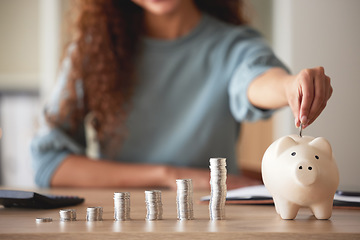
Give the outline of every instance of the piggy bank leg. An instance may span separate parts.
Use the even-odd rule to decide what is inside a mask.
[[[295,218],[300,208],[300,206],[280,197],[277,197],[273,196],[275,207],[277,212],[280,216],[283,219],[290,220]]]
[[[332,214],[333,203],[333,199],[327,201],[325,201],[321,203],[311,206],[310,208],[317,219],[319,219],[326,220],[330,218]]]
[[[275,209],[278,214],[280,214],[280,211],[278,206],[280,205],[277,200],[277,197],[273,196],[274,206],[275,204]]]

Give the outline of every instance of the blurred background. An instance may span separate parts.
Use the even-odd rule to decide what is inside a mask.
[[[340,172],[340,189],[360,191],[360,128],[357,123],[360,118],[360,45],[360,0],[248,0],[248,9],[254,27],[261,31],[278,56],[286,63],[294,74],[304,68],[324,66],[327,75],[331,76],[334,93],[325,110],[315,123],[304,131],[304,135],[323,136],[331,142]],[[0,142],[0,185],[23,187],[34,187],[29,149],[29,143],[38,126],[38,118],[55,81],[60,59],[67,37],[64,28],[64,20],[72,0],[0,0],[0,127],[2,131]],[[238,146],[238,155],[241,166],[245,173],[258,178],[260,174],[260,167],[262,155],[271,142],[284,135],[298,133],[294,126],[294,119],[289,109],[281,109],[272,119],[262,122],[245,124]]]

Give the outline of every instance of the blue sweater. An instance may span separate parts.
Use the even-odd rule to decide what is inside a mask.
[[[210,157],[227,157],[228,172],[235,174],[238,170],[235,152],[235,146],[241,121],[254,121],[270,117],[273,111],[259,109],[251,105],[247,97],[247,89],[252,80],[269,69],[275,67],[286,68],[275,56],[258,32],[246,26],[234,26],[220,21],[208,15],[204,14],[199,24],[188,35],[172,41],[168,41],[146,38],[141,41],[141,51],[137,57],[138,85],[133,97],[132,109],[126,123],[128,135],[124,143],[120,146],[115,158],[109,159],[100,148],[100,158],[121,162],[134,163],[160,164],[204,168],[208,168]],[[77,134],[69,136],[59,129],[44,128],[34,137],[31,147],[35,173],[35,182],[42,187],[48,187],[54,171],[69,153],[84,155],[86,146],[84,128],[80,127]],[[66,59],[50,101],[47,107],[53,114],[58,111],[61,98],[65,97],[61,92],[66,83],[71,64],[70,59]],[[81,83],[78,87],[79,102],[81,100],[82,90]]]

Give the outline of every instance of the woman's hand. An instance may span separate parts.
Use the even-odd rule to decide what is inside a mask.
[[[302,122],[304,128],[314,122],[326,106],[328,101],[332,94],[333,90],[330,83],[330,79],[324,72],[324,67],[316,67],[318,68],[306,69],[301,71],[293,78],[286,85],[285,90],[289,105],[292,111],[295,118],[295,124],[298,128]]]
[[[325,107],[332,94],[333,90],[330,83],[330,78],[324,74],[324,67],[316,67],[318,68],[305,69],[296,75],[290,75],[284,70],[280,68],[273,68],[256,78],[250,85],[248,91],[248,96],[251,103],[258,108],[267,109],[275,109],[289,105],[295,118],[295,124],[298,128],[302,122],[304,128],[305,127],[311,124],[318,117]]]

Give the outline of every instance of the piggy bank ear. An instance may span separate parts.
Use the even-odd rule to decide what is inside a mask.
[[[328,153],[332,153],[332,148],[330,144],[326,139],[322,137],[317,137],[319,138],[316,138],[308,144],[311,146],[320,150]]]
[[[297,145],[297,142],[292,138],[288,136],[287,136],[278,140],[278,142],[276,146],[275,152],[276,156],[278,156],[286,150],[291,147]]]

